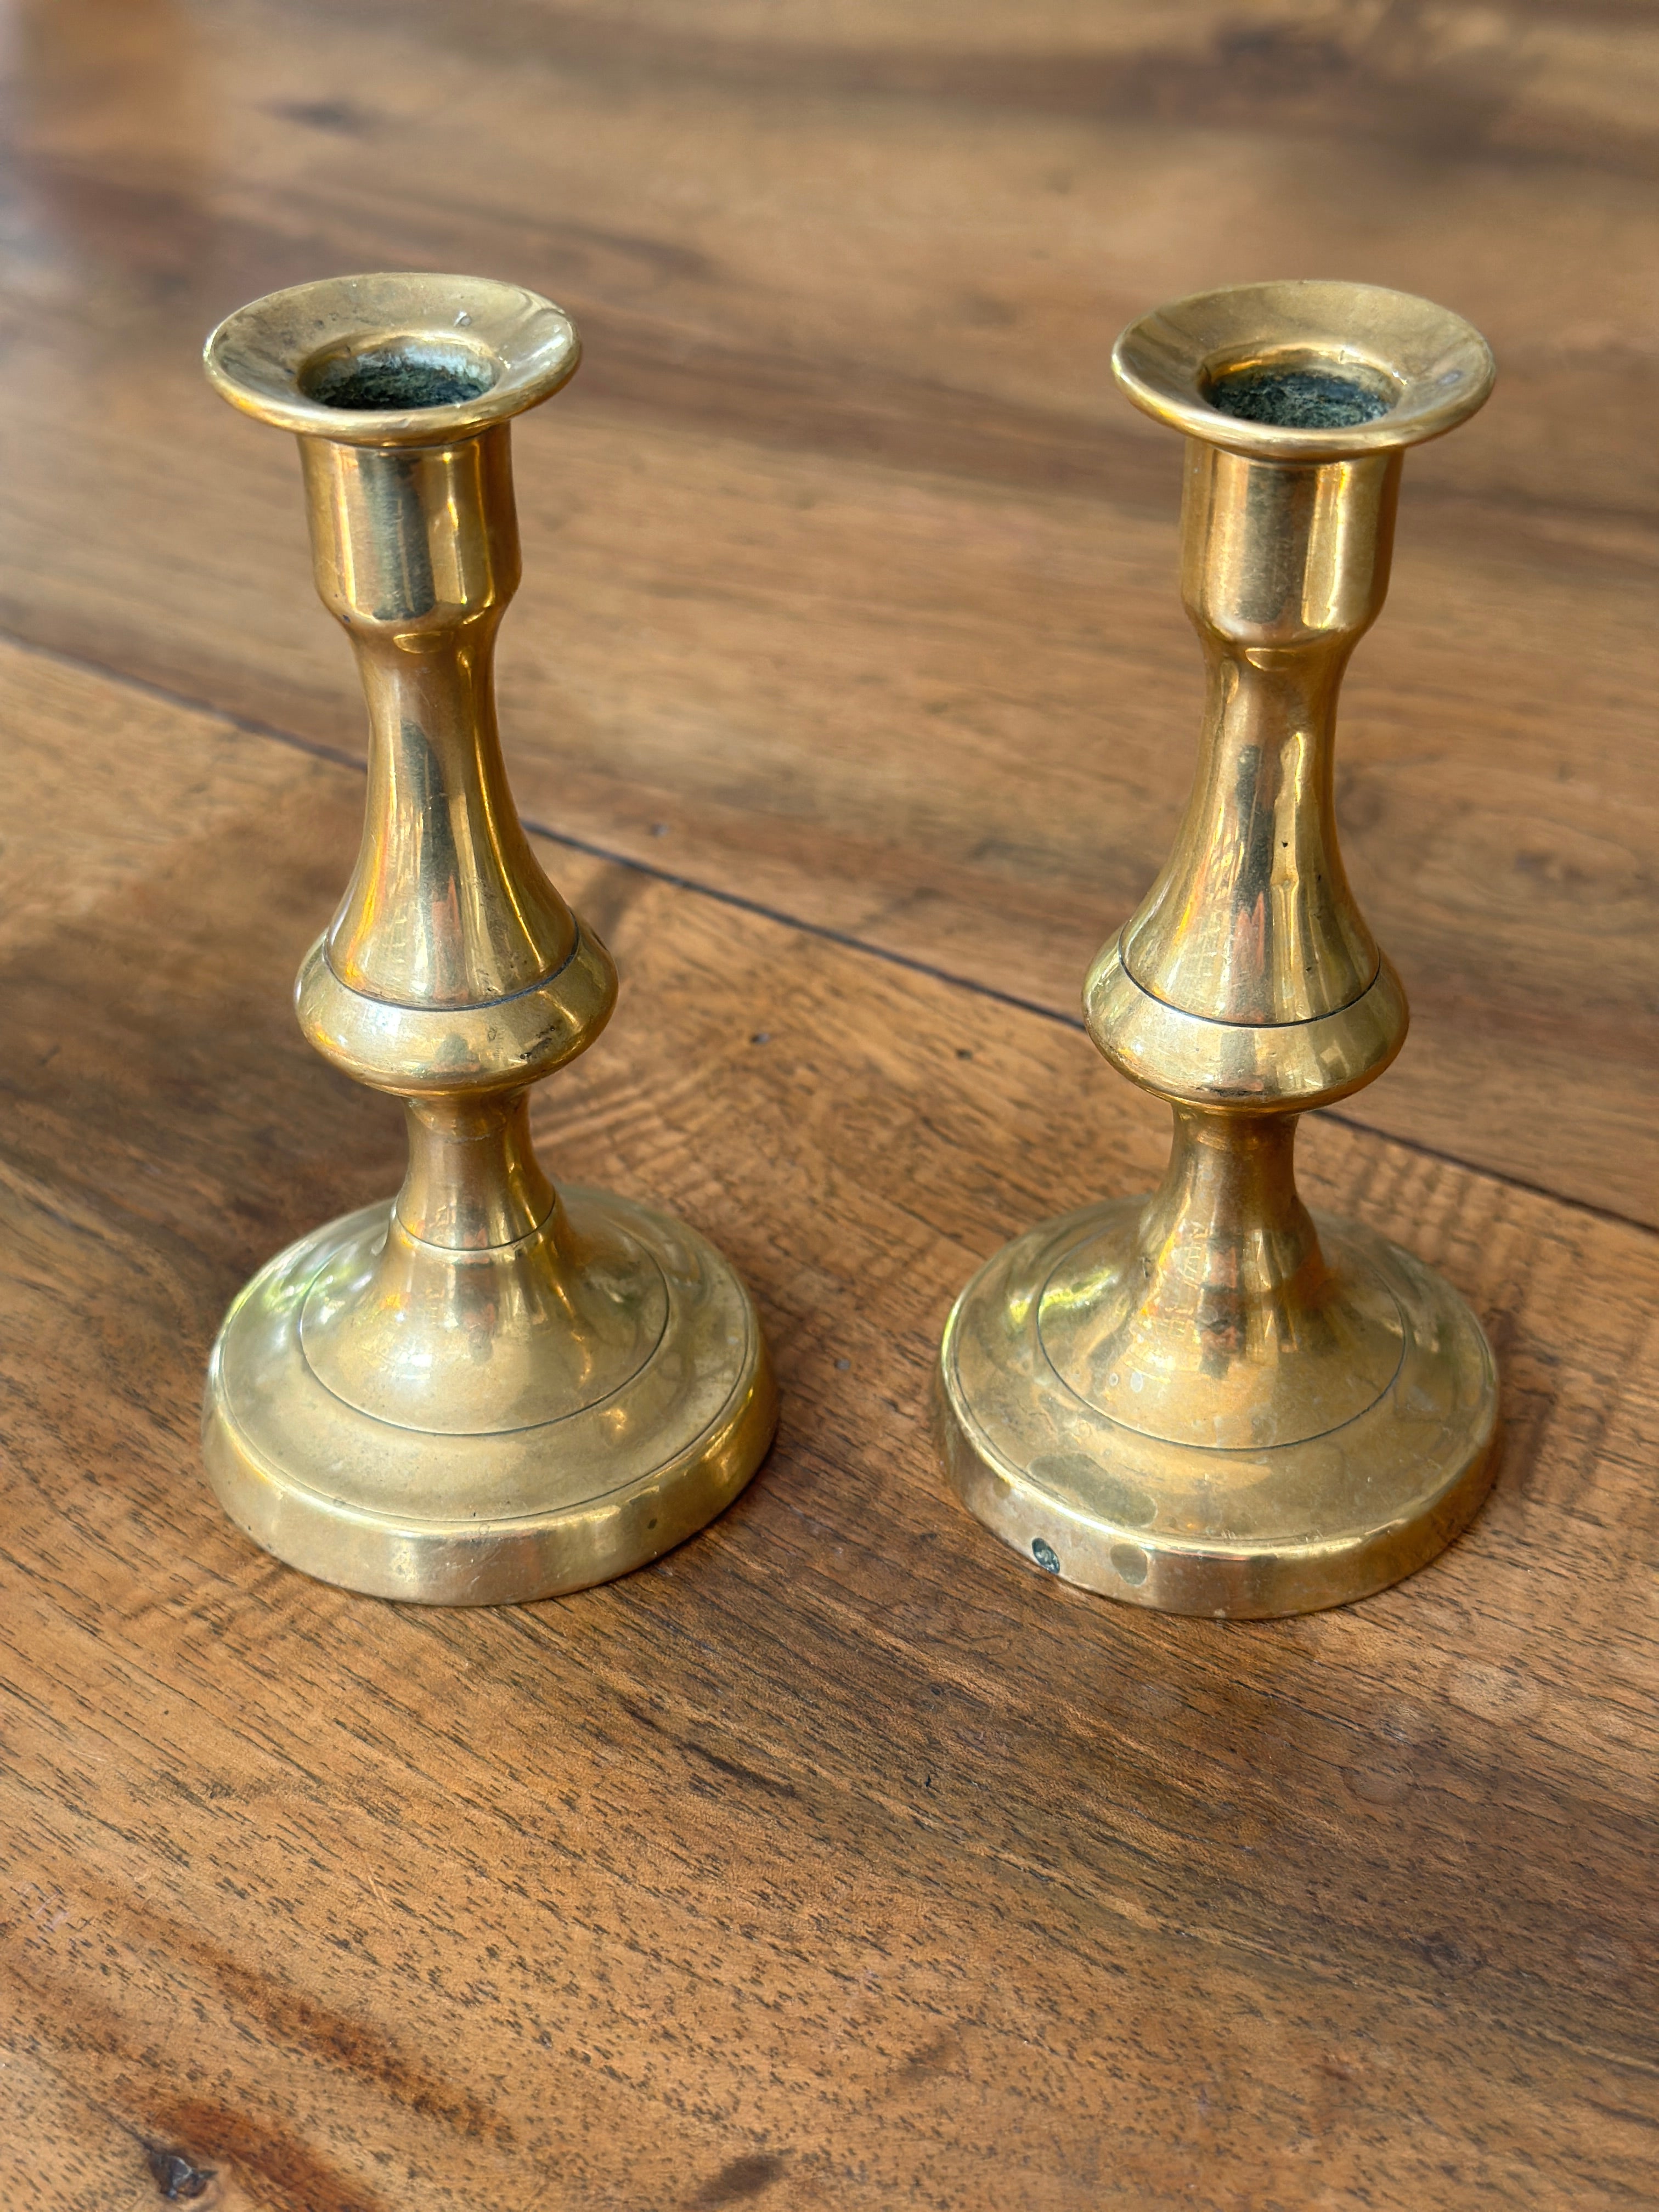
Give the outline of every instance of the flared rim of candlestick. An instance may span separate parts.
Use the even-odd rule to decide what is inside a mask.
[[[1340,281],[1300,279],[1224,288],[1165,304],[1128,326],[1117,339],[1111,361],[1115,380],[1132,403],[1154,418],[1224,448],[1253,458],[1303,462],[1352,458],[1401,448],[1445,434],[1478,410],[1491,392],[1496,368],[1486,339],[1462,318],[1425,299],[1380,287]],[[1231,412],[1216,401],[1229,387],[1250,379],[1350,391],[1357,419],[1298,422]]]
[[[574,374],[580,360],[580,339],[570,318],[553,302],[518,285],[487,278],[436,273],[389,272],[326,278],[264,295],[231,314],[209,336],[203,356],[209,380],[233,406],[275,427],[341,443],[381,447],[444,442],[513,417],[553,395]]]

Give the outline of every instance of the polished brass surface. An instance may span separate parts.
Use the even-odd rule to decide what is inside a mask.
[[[1403,449],[1455,428],[1487,397],[1493,369],[1484,340],[1459,319],[1417,298],[1357,284],[1294,283],[1237,288],[1176,302],[1129,328],[1114,351],[1115,375],[1136,405],[1188,434],[1181,586],[1206,659],[1207,693],[1194,785],[1170,857],[1140,908],[1097,960],[1084,990],[1089,1035],[1115,1067],[1172,1104],[1176,1136],[1165,1180],[1151,1199],[1098,1204],[1039,1227],[994,1255],[962,1293],[945,1328],[936,1419],[953,1484],[972,1511],[1038,1566],[1103,1594],[1169,1611],[1259,1618],[1358,1599],[1411,1572],[1449,1542],[1477,1509],[1496,1469],[1498,1393],[1490,1349],[1461,1298],[1422,1263],[1364,1228],[1310,1214],[1297,1196],[1291,1163],[1297,1115],[1374,1080],[1400,1049],[1407,1027],[1405,994],[1354,902],[1338,848],[1333,798],[1334,713],[1346,662],[1384,601]]]
[[[495,634],[520,574],[509,454],[510,418],[557,391],[580,359],[575,329],[551,303],[507,284],[437,275],[332,279],[270,295],[234,314],[207,343],[209,379],[244,411],[299,434],[319,592],[356,648],[372,730],[365,826],[356,867],[337,913],[301,967],[296,1004],[306,1036],[335,1066],[405,1103],[410,1164],[398,1197],[319,1230],[270,1262],[233,1304],[212,1355],[203,1423],[209,1476],[230,1515],[267,1549],[316,1577],[379,1595],[451,1605],[526,1601],[603,1581],[646,1562],[697,1530],[744,1486],[769,1448],[777,1409],[767,1352],[750,1297],[727,1263],[691,1230],[653,1209],[593,1190],[554,1190],[530,1140],[526,1088],[586,1048],[611,1018],[617,988],[611,957],[543,873],[513,805],[496,728],[492,672]]]

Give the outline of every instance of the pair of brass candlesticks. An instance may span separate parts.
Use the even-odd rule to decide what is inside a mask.
[[[1383,602],[1402,451],[1455,427],[1486,398],[1493,369],[1484,341],[1456,317],[1410,296],[1359,285],[1306,283],[1241,287],[1179,302],[1126,331],[1113,368],[1133,402],[1188,435],[1182,586],[1210,667],[1199,773],[1173,854],[1143,907],[1097,961],[1085,991],[1089,1033],[1112,1064],[1173,1106],[1176,1144],[1153,1197],[1091,1206],[1019,1237],[979,1271],[948,1319],[938,1377],[937,1423],[953,1485],[972,1511],[1039,1567],[1109,1595],[1176,1612],[1256,1618],[1341,1603],[1405,1576],[1447,1544],[1477,1509],[1495,1468],[1496,1376],[1480,1327],[1446,1283],[1371,1231],[1309,1215],[1292,1177],[1295,1116],[1371,1081],[1404,1041],[1405,996],[1353,902],[1338,851],[1332,798],[1334,702],[1346,659]],[[376,1595],[452,1605],[531,1600],[610,1579],[694,1534],[744,1486],[770,1445],[777,1399],[754,1307],[728,1263],[683,1224],[605,1193],[551,1188],[529,1139],[527,1088],[594,1040],[617,996],[611,961],[541,872],[512,805],[494,716],[492,641],[520,574],[507,425],[574,374],[580,348],[561,310],[510,285],[438,276],[368,276],[297,287],[240,310],[209,340],[208,374],[234,404],[300,435],[319,589],[356,647],[372,723],[366,832],[352,884],[298,981],[301,1024],[325,1058],[406,1103],[410,1162],[399,1196],[318,1231],[267,1265],[233,1304],[213,1353],[203,1425],[209,1475],[232,1517],[270,1551],[316,1576]]]

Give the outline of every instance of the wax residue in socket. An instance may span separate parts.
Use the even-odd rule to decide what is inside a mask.
[[[1394,404],[1392,395],[1356,378],[1328,369],[1258,365],[1224,374],[1211,382],[1206,396],[1215,409],[1233,417],[1290,428],[1322,429],[1354,427],[1382,417]]]
[[[325,360],[301,379],[306,395],[324,405],[340,410],[404,412],[475,399],[491,389],[495,379],[489,365],[459,349],[444,349],[427,346],[391,348]]]

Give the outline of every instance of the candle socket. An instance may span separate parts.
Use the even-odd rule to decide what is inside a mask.
[[[748,1481],[770,1444],[777,1407],[766,1349],[749,1296],[728,1264],[696,1233],[655,1209],[594,1189],[553,1188],[528,1131],[527,1089],[588,1046],[610,1018],[617,989],[611,957],[544,874],[514,808],[496,728],[492,669],[495,634],[520,574],[509,449],[510,419],[561,388],[580,358],[574,326],[550,302],[505,283],[451,276],[389,275],[327,280],[268,296],[231,316],[207,342],[209,379],[239,409],[299,435],[318,589],[356,649],[371,721],[366,819],[357,866],[337,915],[301,964],[296,1004],[305,1035],[334,1066],[405,1103],[410,1163],[400,1194],[317,1231],[268,1263],[232,1305],[212,1353],[203,1419],[205,1464],[221,1503],[256,1542],[314,1577],[380,1596],[441,1604],[503,1603],[543,1597],[611,1578],[654,1558],[705,1525]]]
[[[1447,1545],[1475,1512],[1496,1471],[1498,1388],[1489,1346],[1468,1309],[1441,1278],[1371,1230],[1310,1212],[1297,1195],[1292,1160],[1296,1117],[1374,1080],[1405,1040],[1406,998],[1352,896],[1338,848],[1332,790],[1336,695],[1349,656],[1384,601],[1402,452],[1454,428],[1486,399],[1493,372],[1485,341],[1461,319],[1421,300],[1358,284],[1292,283],[1237,288],[1177,302],[1133,325],[1117,342],[1114,374],[1133,403],[1188,434],[1181,591],[1203,647],[1209,677],[1196,779],[1171,855],[1140,909],[1097,957],[1084,991],[1088,1033],[1109,1062],[1173,1107],[1176,1136],[1166,1177],[1152,1198],[1095,1204],[1034,1230],[996,1254],[966,1287],[946,1323],[936,1392],[937,1425],[953,1486],[970,1510],[1039,1567],[1107,1595],[1175,1613],[1263,1618],[1356,1600],[1410,1573]]]

